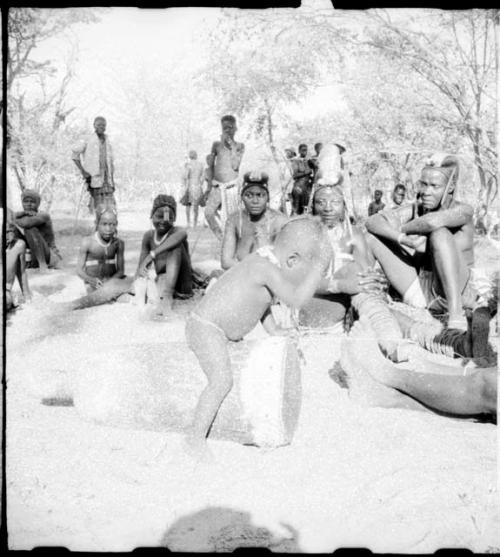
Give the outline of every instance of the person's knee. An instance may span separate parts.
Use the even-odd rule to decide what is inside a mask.
[[[433,248],[437,247],[441,247],[444,245],[443,242],[448,242],[453,237],[449,229],[445,227],[440,227],[433,231],[429,235],[429,240]]]
[[[232,388],[234,383],[232,375],[228,374],[222,375],[224,376],[219,376],[211,381],[210,382],[210,386],[214,392],[216,392],[220,396],[226,396],[230,392]]]

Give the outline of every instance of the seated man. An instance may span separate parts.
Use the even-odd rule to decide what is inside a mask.
[[[25,189],[21,195],[23,210],[15,213],[15,225],[20,228],[32,255],[32,259],[28,266],[30,268],[41,268],[39,269],[55,268],[58,262],[62,258],[55,244],[55,238],[53,230],[52,221],[48,213],[38,211],[41,199],[39,194],[33,190]]]
[[[380,264],[390,283],[407,304],[440,312],[448,311],[448,328],[467,330],[467,323],[463,307],[469,307],[473,300],[473,294],[469,280],[470,270],[473,264],[473,208],[454,199],[459,169],[457,157],[447,156],[440,160],[437,156],[423,168],[420,181],[419,203],[381,212],[369,218],[365,224],[369,233],[368,242],[373,254]]]
[[[22,293],[22,297],[18,298],[17,302],[30,301],[32,296],[30,290],[26,270],[26,262],[25,258],[26,244],[22,238],[12,219],[14,215],[9,215],[6,225],[6,256],[5,260],[6,264],[6,311],[14,310],[15,304],[12,295],[12,288],[17,277]]]
[[[287,217],[281,213],[268,207],[269,198],[268,181],[268,175],[263,172],[247,172],[244,176],[241,194],[244,208],[230,215],[226,224],[222,246],[221,265],[224,270],[229,269],[248,255],[263,245],[272,244],[278,232],[287,221]]]
[[[174,226],[177,205],[175,199],[169,195],[160,194],[154,199],[151,215],[152,222],[154,229],[146,232],[143,237],[136,278],[150,276],[153,269],[159,297],[157,308],[157,314],[167,317],[171,311],[174,293],[178,297],[187,298],[193,295],[193,276],[186,231],[181,228]]]

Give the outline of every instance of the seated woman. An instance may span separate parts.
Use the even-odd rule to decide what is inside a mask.
[[[263,172],[247,172],[244,176],[241,192],[241,196],[243,203],[243,208],[230,215],[227,221],[223,238],[221,258],[221,265],[224,270],[229,269],[248,255],[264,245],[272,244],[277,234],[281,228],[288,220],[286,216],[268,206],[269,200],[268,175]]]
[[[381,274],[371,270],[373,259],[370,255],[362,231],[356,226],[351,224],[347,211],[342,186],[342,174],[337,172],[330,175],[319,178],[313,194],[312,209],[313,215],[318,216],[326,227],[334,253],[327,278],[323,280],[312,301],[301,310],[299,321],[302,326],[319,327],[332,326],[343,321],[350,304],[351,296],[363,292],[380,292],[385,286],[385,279]]]
[[[51,219],[48,213],[38,211],[41,199],[37,191],[25,189],[21,195],[23,210],[15,213],[15,225],[21,229],[28,248],[31,249],[32,259],[27,267],[44,269],[57,267],[57,264],[62,258],[55,244],[55,238]]]
[[[151,218],[154,229],[146,232],[143,237],[138,266],[135,277],[152,278],[152,271],[157,288],[159,298],[156,302],[156,314],[166,317],[171,313],[174,294],[180,298],[190,298],[193,294],[193,277],[186,230],[174,225],[177,207],[175,199],[171,195],[160,194],[154,200],[151,214]]]
[[[8,312],[16,307],[12,293],[12,288],[17,277],[23,295],[17,299],[18,305],[24,301],[30,301],[32,296],[30,290],[26,270],[26,262],[25,257],[26,249],[26,245],[13,221],[13,214],[9,211],[6,226],[6,255],[5,259],[6,265],[6,311]]]

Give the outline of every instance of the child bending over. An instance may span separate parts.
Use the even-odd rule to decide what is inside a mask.
[[[260,320],[268,332],[275,334],[284,334],[276,326],[269,308],[278,299],[288,305],[298,309],[312,297],[331,259],[331,249],[323,228],[319,220],[301,217],[286,223],[277,236],[273,247],[263,246],[230,269],[214,284],[188,318],[186,325],[186,336],[188,344],[197,357],[209,383],[200,396],[195,412],[193,424],[187,440],[189,449],[195,452],[204,451],[206,444],[206,437],[221,405],[234,383],[227,346],[228,341],[238,341],[251,331]]]

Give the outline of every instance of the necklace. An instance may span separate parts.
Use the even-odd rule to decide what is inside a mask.
[[[95,233],[95,238],[97,242],[100,246],[104,248],[106,259],[108,255],[108,249],[110,246],[113,240],[113,238],[110,239],[107,243],[103,241],[98,232]]]
[[[159,241],[158,239],[158,235],[157,230],[154,231],[153,240],[156,246],[160,245],[167,237],[169,234],[171,230],[171,229],[167,231]]]

